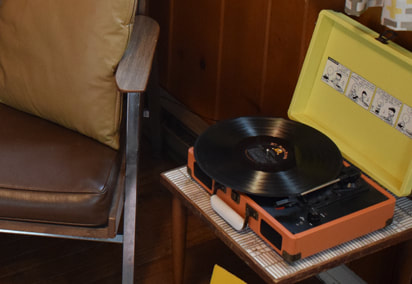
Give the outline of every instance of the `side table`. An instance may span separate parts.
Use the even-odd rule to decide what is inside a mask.
[[[198,215],[212,228],[217,236],[244,261],[267,283],[291,283],[305,279],[342,264],[408,240],[412,240],[412,201],[406,197],[397,198],[393,223],[387,227],[298,261],[293,264],[289,264],[249,228],[241,232],[236,231],[214,212],[210,204],[210,195],[188,175],[186,165],[161,174],[161,183],[173,194],[172,217],[173,234],[172,238],[174,279],[175,283],[182,283],[183,277],[186,231],[186,207]]]

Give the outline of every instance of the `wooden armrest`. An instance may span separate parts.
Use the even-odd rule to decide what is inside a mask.
[[[145,16],[136,16],[130,41],[125,53],[119,64],[116,74],[116,81],[119,89],[123,92],[141,92],[145,90],[149,76],[156,46],[159,34],[159,25],[152,19]]]

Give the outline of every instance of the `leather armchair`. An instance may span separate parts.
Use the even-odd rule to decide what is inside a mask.
[[[134,264],[140,122],[142,109],[142,96],[147,84],[159,31],[158,23],[145,16],[135,16],[137,0],[101,0],[73,1],[44,1],[0,0],[0,223],[0,232],[123,243],[123,283],[134,283]],[[123,230],[119,230],[120,219],[123,218]],[[46,18],[42,13],[49,13]]]

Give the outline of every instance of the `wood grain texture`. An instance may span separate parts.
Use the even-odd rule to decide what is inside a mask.
[[[174,0],[149,0],[146,5],[148,10],[151,17],[157,21],[161,29],[159,36],[158,46],[156,52],[156,58],[154,59],[157,65],[161,62],[160,67],[157,71],[159,79],[162,85],[167,81],[169,66],[169,56],[170,44],[172,40],[171,34],[169,31],[173,30],[172,21],[171,19],[172,17],[173,6]]]
[[[167,82],[164,83],[169,91],[179,100],[192,107],[193,112],[201,114],[205,118],[214,116],[214,104],[218,78],[219,46],[221,23],[221,1],[217,0],[202,0],[198,1],[182,0],[176,1],[171,1],[170,22],[171,29],[169,34],[170,40],[169,44],[168,71]],[[160,66],[163,66],[163,62],[159,62]]]
[[[155,50],[159,34],[159,25],[152,19],[145,16],[136,16],[130,41],[126,51],[121,61],[120,62],[116,72],[116,81],[119,89],[124,92],[143,92],[146,88],[152,65]]]
[[[266,58],[265,58],[267,46],[266,41],[267,41],[266,32],[269,19],[268,10],[272,1],[254,1],[252,6],[250,1],[226,0],[224,10],[224,19],[222,23],[222,41],[220,82],[216,96],[216,104],[215,119],[220,118],[229,118],[238,116],[238,114],[247,115],[252,115],[261,114],[262,111],[260,102],[260,98],[262,94],[262,82]]]
[[[344,0],[264,0],[254,1],[238,0],[206,1],[170,0],[153,0],[153,4],[149,8],[149,14],[159,21],[162,31],[159,53],[159,61],[160,85],[192,111],[207,121],[212,123],[218,120],[245,115],[258,115],[287,117],[287,113],[319,12],[323,9],[328,9],[343,12]],[[363,14],[355,19],[380,33],[385,29],[380,23],[381,8],[370,8]],[[412,32],[398,32],[398,37],[393,40],[407,49],[412,50]]]

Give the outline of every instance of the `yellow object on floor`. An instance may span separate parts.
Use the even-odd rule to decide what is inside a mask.
[[[234,275],[223,268],[216,264],[214,267],[210,284],[245,284],[247,283],[243,281]]]

